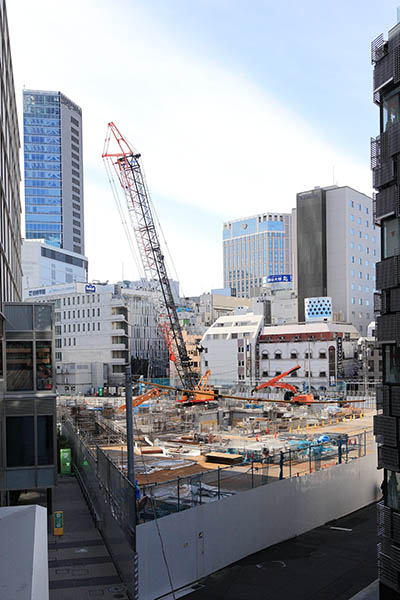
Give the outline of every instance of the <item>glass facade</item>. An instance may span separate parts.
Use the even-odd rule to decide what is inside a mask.
[[[248,297],[252,289],[263,287],[266,276],[275,275],[292,274],[291,237],[291,214],[265,214],[224,224],[223,234],[224,266],[224,286],[235,289],[237,297]]]
[[[26,239],[45,239],[47,243],[62,248],[63,237],[62,220],[61,134],[60,111],[60,93],[48,92],[33,93],[28,91],[23,95],[24,129],[25,194],[26,228]]]

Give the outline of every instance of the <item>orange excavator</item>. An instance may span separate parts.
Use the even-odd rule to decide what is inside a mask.
[[[287,400],[289,404],[310,406],[315,400],[313,394],[309,393],[300,393],[297,387],[291,384],[280,381],[282,379],[299,370],[302,366],[298,365],[283,373],[256,387],[252,390],[252,394],[255,392],[267,387],[273,387],[286,390],[284,396],[284,400]]]
[[[134,408],[149,400],[153,398],[158,397],[166,393],[161,390],[157,388],[152,388],[143,394],[138,396],[132,400],[132,404],[133,408]],[[123,412],[126,408],[126,403],[117,408],[117,412]]]
[[[193,391],[193,395],[189,396],[183,393],[180,397],[177,398],[177,402],[182,404],[188,406],[211,402],[216,400],[213,389],[211,385],[207,385],[207,382],[211,374],[211,370],[206,370]],[[207,396],[204,392],[210,392],[210,396]],[[202,392],[201,394],[195,392]]]

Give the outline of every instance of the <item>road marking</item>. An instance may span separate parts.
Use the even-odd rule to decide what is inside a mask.
[[[330,528],[329,526],[329,529],[334,530],[350,532],[352,532],[352,529],[340,527],[331,526]]]

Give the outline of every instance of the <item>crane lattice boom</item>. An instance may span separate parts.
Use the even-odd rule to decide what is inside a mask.
[[[141,155],[135,152],[113,122],[109,122],[102,156],[114,170],[123,190],[126,201],[131,224],[135,237],[146,279],[150,282],[155,292],[156,313],[159,321],[159,326],[164,336],[170,336],[167,344],[171,360],[175,362],[177,372],[183,386],[193,389],[196,379],[196,375],[192,370],[184,341],[175,303],[154,219],[152,213],[150,197],[140,163]],[[110,145],[112,141],[116,142],[117,153],[110,152]]]

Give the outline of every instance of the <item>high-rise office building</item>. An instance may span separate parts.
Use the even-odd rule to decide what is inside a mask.
[[[51,488],[55,485],[56,462],[56,401],[54,381],[53,306],[37,306],[20,303],[22,288],[20,217],[21,209],[19,190],[20,181],[19,158],[19,135],[5,0],[0,0],[1,77],[0,156],[1,175],[0,180],[0,505],[14,503],[22,490],[48,488],[48,505],[51,509]]]
[[[46,91],[23,90],[25,188],[26,226],[26,240],[42,239],[49,244],[79,254],[84,255],[84,221],[82,151],[82,109],[60,92]]]
[[[252,217],[226,222],[223,226],[223,255],[224,287],[234,289],[238,297],[250,297],[255,291],[260,289],[268,276],[292,275],[292,253],[291,214],[266,212]]]
[[[298,322],[305,322],[304,298],[328,296],[332,298],[332,309],[334,321],[352,323],[363,336],[367,335],[368,325],[374,319],[373,302],[375,287],[375,266],[380,256],[380,236],[374,224],[372,199],[350,187],[329,186],[297,194],[296,215],[296,256],[297,264],[296,275],[298,295]]]
[[[373,82],[373,98],[379,109],[380,134],[371,141],[371,165],[373,172],[373,184],[377,191],[374,209],[374,215],[381,228],[382,256],[376,267],[377,289],[380,294],[376,296],[377,326],[377,340],[382,349],[383,362],[382,385],[377,391],[377,415],[374,422],[374,430],[378,444],[378,468],[384,468],[383,501],[378,506],[380,541],[378,548],[378,567],[380,591],[380,599],[385,600],[399,598],[400,588],[400,417],[400,198],[400,22],[389,31],[387,42],[381,34],[372,44]]]
[[[21,208],[19,188],[20,180],[19,151],[20,146],[10,46],[5,1],[0,0],[0,35],[2,42],[0,51],[2,68],[0,73],[1,83],[1,91],[0,144],[1,159],[0,164],[1,173],[0,182],[0,336],[2,331],[1,318],[3,307],[3,302],[21,300],[21,292],[22,273],[21,264],[21,237],[20,230]],[[0,378],[1,376],[1,352],[0,354]]]

